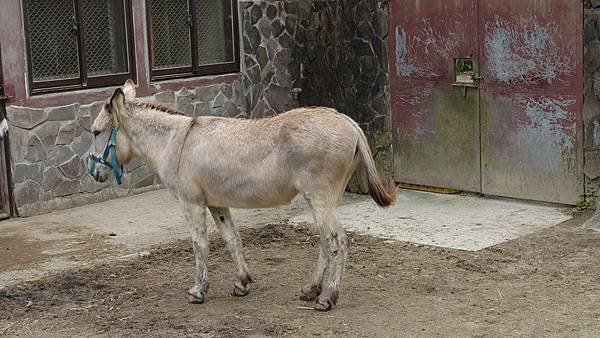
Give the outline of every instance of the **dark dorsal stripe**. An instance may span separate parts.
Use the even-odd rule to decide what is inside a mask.
[[[132,104],[139,107],[156,110],[169,114],[174,115],[180,115],[187,116],[187,115],[172,108],[158,103],[141,101],[131,101]]]

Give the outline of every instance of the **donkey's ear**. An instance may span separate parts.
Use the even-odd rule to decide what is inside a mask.
[[[125,95],[122,89],[118,88],[117,88],[114,93],[110,100],[110,104],[112,108],[111,113],[115,112],[115,110],[120,109],[124,106],[125,102]]]
[[[131,100],[135,99],[136,93],[135,85],[131,79],[127,79],[122,89],[125,95],[125,99],[127,100]]]

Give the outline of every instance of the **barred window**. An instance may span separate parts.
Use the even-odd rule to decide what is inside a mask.
[[[151,73],[153,79],[158,79],[202,75],[216,74],[239,71],[239,59],[237,9],[237,0],[147,0]]]
[[[28,74],[31,91],[35,93],[122,84],[126,79],[135,77],[131,44],[131,7],[130,0],[24,0],[25,23],[28,51]]]

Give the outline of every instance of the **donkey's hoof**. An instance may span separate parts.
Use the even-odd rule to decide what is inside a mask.
[[[329,311],[334,308],[336,304],[338,299],[338,291],[334,291],[329,297],[322,295],[324,296],[319,297],[315,306],[314,309],[318,311]]]
[[[243,297],[249,294],[250,290],[249,286],[243,287],[239,285],[237,283],[234,285],[233,294],[234,296],[239,297]]]
[[[192,304],[202,304],[204,301],[204,296],[202,295],[198,296],[190,294],[188,294],[188,302]]]
[[[319,300],[314,307],[314,309],[318,311],[325,312],[330,311],[333,307],[333,306],[329,300]]]
[[[321,287],[317,285],[312,285],[314,286],[311,286],[309,291],[304,291],[304,288],[301,288],[301,292],[300,299],[304,301],[312,301],[314,300],[320,295],[321,291]]]
[[[205,297],[205,293],[201,291],[198,288],[194,287],[190,289],[189,289],[187,293],[188,293],[188,302],[194,304],[202,304],[204,301]]]

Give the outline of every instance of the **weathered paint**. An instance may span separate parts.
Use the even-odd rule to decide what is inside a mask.
[[[494,21],[485,23],[485,51],[487,59],[488,74],[491,78],[505,83],[535,84],[541,81],[551,82],[564,79],[564,75],[572,75],[575,70],[571,52],[566,50],[561,42],[560,29],[555,22],[542,23],[536,15],[527,18],[520,23],[496,15]]]
[[[482,97],[482,140],[482,191],[488,194],[573,204],[581,192],[581,183],[580,179],[581,165],[577,150],[579,146],[578,140],[579,120],[572,112],[580,109],[578,101],[572,96],[550,96],[538,94],[485,93]]]
[[[389,42],[390,69],[393,137],[394,147],[394,168],[396,180],[406,183],[476,191],[480,189],[478,91],[469,90],[466,97],[461,89],[452,87],[454,58],[473,56],[475,60],[478,48],[476,39],[466,36],[477,29],[477,11],[476,0],[441,1],[435,0],[408,0],[391,2]]]
[[[542,4],[534,0],[521,0],[508,6],[501,0],[480,1],[481,70],[485,80],[481,88],[482,150],[482,192],[488,194],[563,203],[574,204],[583,192],[582,166],[583,160],[583,135],[582,112],[583,102],[582,9],[581,2],[568,0],[550,0]]]
[[[410,35],[400,26],[396,26],[395,32],[396,44],[396,67],[397,75],[403,77],[424,78],[429,79],[439,77],[446,75],[448,68],[447,60],[455,58],[454,52],[464,44],[465,40],[461,15],[453,14],[423,18],[420,22],[416,22]]]

